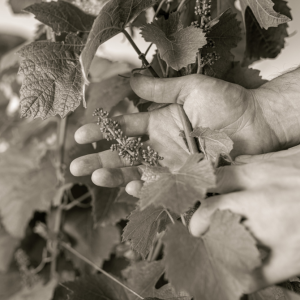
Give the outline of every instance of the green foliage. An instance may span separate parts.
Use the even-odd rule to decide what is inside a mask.
[[[36,19],[52,28],[56,34],[60,34],[63,32],[71,33],[70,32],[76,33],[79,32],[88,32],[91,30],[95,17],[87,14],[77,7],[67,2],[60,1],[58,2],[47,2],[43,3],[35,4],[25,8],[25,11],[29,12],[35,15]]]
[[[125,290],[123,287],[103,275],[89,275],[82,278],[72,282],[67,282],[62,285],[68,289],[68,299],[71,300],[87,300],[85,299],[94,300],[129,300],[129,299]]]
[[[147,103],[132,92],[128,78],[116,76],[121,74],[130,77],[131,64],[111,62],[95,56],[98,47],[128,27],[141,26],[144,39],[155,44],[158,52],[150,64],[160,76],[175,77],[198,73],[219,78],[253,90],[265,83],[257,71],[244,66],[261,57],[276,57],[284,46],[284,39],[287,35],[287,22],[291,16],[285,1],[276,0],[274,8],[270,0],[241,0],[242,14],[235,9],[233,0],[212,1],[211,15],[215,18],[201,27],[192,22],[197,21],[201,24],[201,16],[194,14],[195,0],[187,1],[180,12],[175,12],[181,1],[175,0],[171,3],[152,0],[74,0],[49,2],[9,0],[14,12],[24,10],[33,14],[43,24],[35,40],[18,51],[22,59],[18,73],[25,77],[19,94],[20,80],[16,73],[18,61],[12,54],[20,41],[7,45],[0,66],[0,241],[0,300],[50,299],[55,300],[101,300],[165,299],[172,300],[209,299],[238,300],[248,284],[251,271],[261,264],[255,240],[241,222],[241,217],[228,211],[214,213],[208,232],[197,238],[192,236],[183,225],[198,206],[193,207],[200,200],[206,198],[208,189],[215,186],[215,162],[222,157],[228,157],[233,147],[233,142],[225,133],[200,127],[179,136],[181,125],[175,104],[163,109],[166,104]],[[154,128],[161,136],[150,137],[148,143],[157,142],[158,147],[167,147],[167,154],[178,148],[179,154],[176,161],[167,156],[163,162],[164,167],[144,165],[142,179],[145,183],[138,199],[128,195],[123,186],[112,189],[95,186],[89,176],[76,178],[68,171],[71,161],[80,156],[97,153],[109,149],[110,142],[100,141],[87,145],[77,145],[74,140],[75,131],[84,124],[94,122],[91,115],[96,108],[101,107],[109,113],[109,118],[116,114],[124,114],[138,111],[134,105],[142,102],[138,109],[156,114],[158,124],[149,123],[148,131]],[[249,300],[264,300],[277,298],[300,299],[297,295],[278,287],[272,287],[249,295]],[[22,116],[48,120],[19,120],[17,113],[6,114],[7,103],[20,98]],[[200,153],[189,155],[185,142],[190,135],[198,139]],[[152,23],[146,24],[145,8],[157,7],[161,3],[161,9]],[[15,250],[24,252],[26,263],[14,259]],[[246,34],[243,39],[240,21],[243,15]],[[24,269],[31,270],[30,278],[24,278]],[[105,276],[113,273],[119,283]],[[94,273],[101,267],[103,275]],[[65,119],[51,118],[57,114]],[[82,99],[87,108],[80,106]],[[143,61],[142,68],[149,64]]]
[[[84,75],[87,81],[88,73],[93,59],[99,46],[114,36],[119,33],[145,9],[152,6],[156,1],[154,0],[146,0],[142,1],[136,0],[131,1],[129,0],[112,0],[107,3],[102,9],[96,19],[94,23],[91,31],[88,37],[87,43],[81,55],[81,62]]]
[[[245,22],[247,30],[246,41],[247,45],[246,50],[246,57],[250,59],[251,61],[255,60],[259,60],[261,58],[274,58],[278,56],[278,55],[284,47],[285,42],[285,38],[289,36],[287,30],[288,26],[285,22],[275,27],[269,27],[268,29],[263,26],[260,26],[258,21],[255,16],[255,11],[253,11],[248,7],[245,12]],[[274,0],[275,4],[274,9],[284,14],[281,19],[281,21],[289,19],[293,19],[292,18],[289,7],[287,5],[286,1],[280,0]]]
[[[194,154],[189,156],[182,168],[177,171],[171,172],[166,168],[153,167],[149,167],[144,171],[143,179],[146,181],[140,193],[140,206],[142,209],[152,204],[155,206],[162,206],[178,214],[182,214],[195,204],[196,201],[204,198],[208,188],[211,188],[215,186],[215,178],[214,171],[210,163],[206,160],[202,160],[203,155],[199,154]],[[185,202],[181,200],[185,198]]]
[[[71,43],[57,43],[41,41],[32,43],[22,48],[19,53],[24,59],[20,66],[19,73],[25,76],[20,92],[21,94],[21,113],[23,117],[40,117],[43,119],[59,114],[62,118],[66,116],[68,112],[73,111],[79,106],[84,92],[84,81],[81,72],[79,60],[79,53],[83,46]]]
[[[172,285],[189,293],[193,296],[195,300],[206,299],[225,300],[239,300],[244,291],[244,287],[249,283],[249,272],[253,270],[260,265],[259,253],[255,245],[256,243],[254,239],[240,223],[241,217],[228,211],[216,211],[212,217],[209,230],[199,238],[193,237],[183,225],[179,224],[174,225],[169,228],[163,240],[165,248],[166,275]]]
[[[230,153],[233,148],[233,141],[223,132],[209,129],[211,128],[196,127],[191,134],[192,137],[196,137],[198,139],[201,151],[203,152],[205,156],[214,162],[218,159],[221,154],[230,157]]]
[[[167,21],[163,17],[152,23],[144,26],[142,28],[141,34],[147,42],[151,42],[156,44],[158,51],[159,49],[160,56],[167,64],[169,66],[178,71],[189,64],[194,63],[196,59],[195,53],[197,53],[198,49],[203,47],[206,43],[205,33],[201,30],[192,26],[184,28],[180,20],[180,13],[172,13]]]
[[[229,11],[225,11],[221,16],[218,23],[212,27],[210,31],[206,35],[207,41],[208,39],[208,44],[203,48],[201,53],[204,58],[211,53],[215,53],[221,57],[212,64],[206,64],[204,67],[204,74],[206,75],[223,79],[232,66],[232,62],[234,58],[231,52],[231,49],[236,47],[241,38],[240,22],[236,21],[235,14],[233,14]]]
[[[270,0],[241,0],[240,2],[242,10],[244,14],[247,7],[250,7],[256,19],[261,27],[262,28],[267,29],[271,27],[276,27],[280,25],[280,24],[287,23],[291,19],[286,16],[277,12],[273,9],[274,3]]]
[[[141,211],[138,207],[132,212],[130,216],[128,217],[129,221],[124,229],[123,236],[123,241],[129,240],[134,250],[141,254],[144,259],[149,252],[152,246],[157,234],[165,230],[170,220],[165,210],[160,207],[156,208],[152,205]]]

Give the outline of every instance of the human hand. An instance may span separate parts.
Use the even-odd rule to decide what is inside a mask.
[[[276,114],[271,111],[276,109],[276,102],[267,114],[260,96],[265,90],[247,90],[237,85],[202,75],[192,75],[178,78],[160,79],[135,74],[131,79],[131,85],[134,91],[142,98],[159,102],[177,103],[182,104],[194,128],[198,126],[209,127],[213,129],[223,130],[234,140],[234,149],[231,153],[233,157],[242,154],[254,154],[268,152],[280,149],[284,145],[288,145],[286,141],[288,137],[293,145],[297,143],[299,137],[289,137],[285,133],[294,131],[286,130],[278,125],[278,119],[280,115],[280,111]],[[161,164],[172,169],[179,168],[186,159],[187,151],[185,144],[178,134],[182,128],[176,104],[153,112],[129,115],[116,118],[127,136],[149,135],[148,144],[164,158]],[[136,196],[142,186],[140,179],[141,174],[137,167],[124,167],[129,166],[115,153],[106,151],[98,154],[88,155],[74,160],[71,166],[71,172],[76,176],[92,175],[92,179],[96,185],[113,187],[114,186],[124,186],[128,183],[127,191]],[[101,140],[103,136],[96,124],[86,124],[77,131],[75,138],[78,143],[91,143]],[[285,107],[280,101],[276,99],[284,112],[293,116],[295,115],[295,105]],[[287,129],[291,127],[286,120],[291,120],[299,126],[299,120],[285,117],[283,119]],[[272,90],[269,86],[267,90]]]
[[[299,223],[300,201],[300,145],[288,150],[262,155],[237,157],[236,161],[243,164],[219,168],[217,172],[217,183],[216,192],[223,194],[201,201],[201,206],[194,214],[190,222],[190,230],[193,235],[200,236],[208,229],[211,216],[216,209],[228,210],[241,215],[246,219],[244,223],[257,240],[259,245],[266,247],[270,250],[270,256],[263,262],[263,266],[253,272],[250,283],[245,292],[251,292],[267,286],[287,280],[300,274],[300,234]]]

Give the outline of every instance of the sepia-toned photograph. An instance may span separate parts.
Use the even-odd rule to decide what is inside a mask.
[[[300,300],[300,14],[300,0],[0,0],[0,300]]]

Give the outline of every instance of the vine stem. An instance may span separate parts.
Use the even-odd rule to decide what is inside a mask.
[[[106,276],[130,292],[141,299],[145,299],[144,298],[128,287],[111,275],[98,266],[94,263],[78,252],[74,249],[68,244],[62,241],[60,243],[61,246],[79,258],[94,268],[98,271],[99,271]]]
[[[130,43],[138,55],[139,58],[143,63],[149,70],[153,76],[158,78],[159,77],[155,70],[154,70],[150,64],[147,60],[145,56],[145,54],[143,54],[132,39],[129,33],[124,29],[121,32],[125,35],[127,39]]]
[[[190,122],[184,110],[182,105],[178,105],[178,111],[182,122],[185,135],[188,145],[190,153],[192,154],[199,153],[198,148],[197,146],[194,138],[190,136],[190,134],[192,131],[192,127]]]

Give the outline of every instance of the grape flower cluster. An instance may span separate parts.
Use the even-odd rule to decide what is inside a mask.
[[[211,19],[211,0],[196,0],[195,13],[195,15],[198,17],[198,21],[196,21],[192,22],[192,25],[203,30],[203,32],[209,33],[207,32],[209,32],[211,28],[211,23],[210,25]],[[215,52],[210,52],[201,58],[201,64],[203,68],[205,65],[209,65],[209,66],[213,65],[216,61],[220,59],[220,55],[218,54],[214,51]],[[208,42],[207,47],[210,48],[215,48],[215,44],[213,40],[209,39]]]
[[[105,136],[108,141],[112,140],[116,140],[117,144],[111,145],[111,151],[118,151],[119,156],[129,161],[132,166],[135,162],[139,162],[146,165],[155,166],[159,165],[159,160],[163,160],[163,157],[159,156],[157,152],[155,152],[149,145],[146,149],[142,149],[143,143],[141,142],[141,138],[130,138],[123,134],[123,131],[119,128],[120,126],[118,122],[108,118],[108,113],[101,108],[98,108],[94,111],[93,116],[97,117],[97,124],[101,126],[100,130]]]
[[[196,16],[198,16],[198,21],[191,22],[193,23],[191,24],[201,29],[205,32],[208,32],[210,27],[209,28],[209,23],[211,20],[211,0],[196,0],[195,13]]]

